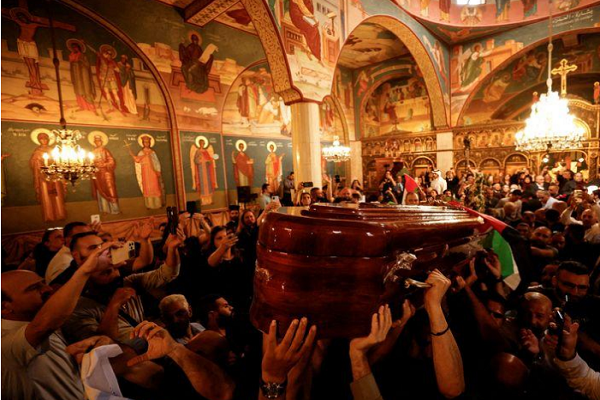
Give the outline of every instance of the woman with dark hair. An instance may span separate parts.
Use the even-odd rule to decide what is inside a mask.
[[[296,206],[301,206],[305,207],[310,206],[312,202],[312,198],[309,192],[305,191],[303,191],[299,193],[296,203]]]
[[[31,270],[43,277],[45,275],[48,265],[57,252],[61,249],[64,244],[63,232],[62,228],[49,228],[43,234],[41,242],[37,244],[29,255],[21,264],[17,269],[24,269]]]
[[[355,191],[362,193],[363,191],[362,185],[361,185],[359,180],[358,179],[354,179],[351,184],[350,188]]]
[[[253,271],[245,266],[242,258],[235,247],[238,242],[238,235],[227,231],[226,227],[219,226],[212,229],[208,252],[208,266],[210,267],[209,284],[213,292],[221,294],[224,298],[228,299],[235,308],[244,312],[248,312],[251,301],[253,279]],[[245,212],[240,219],[241,221],[244,216]]]

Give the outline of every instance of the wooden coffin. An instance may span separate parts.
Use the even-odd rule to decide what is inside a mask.
[[[283,334],[293,319],[306,316],[311,324],[317,324],[319,338],[346,337],[359,337],[369,334],[371,316],[383,302],[400,304],[405,296],[421,289],[415,289],[418,279],[425,280],[427,271],[444,265],[441,260],[449,248],[466,244],[482,221],[461,210],[440,206],[317,205],[305,210],[293,209],[269,214],[260,228],[254,284],[254,299],[250,314],[252,322],[259,330],[266,332],[272,319],[278,320],[279,334]]]

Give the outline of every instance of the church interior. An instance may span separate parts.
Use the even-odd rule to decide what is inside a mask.
[[[250,312],[253,324],[266,334],[272,318],[283,311],[267,300],[274,294],[260,285],[261,263],[286,264],[274,252],[303,254],[301,241],[324,235],[304,256],[323,257],[325,248],[366,247],[365,252],[338,249],[338,255],[372,258],[379,246],[369,238],[329,240],[337,229],[356,233],[350,222],[381,221],[394,226],[381,238],[383,242],[398,228],[389,218],[405,221],[407,231],[401,231],[396,240],[413,243],[406,232],[415,232],[434,251],[416,244],[417,264],[431,272],[446,250],[480,235],[471,233],[478,223],[494,226],[496,219],[516,229],[529,222],[531,230],[547,226],[551,234],[557,233],[537,212],[556,202],[567,203],[559,208],[561,224],[566,206],[573,208],[572,224],[584,224],[586,244],[596,246],[600,241],[600,0],[6,0],[2,3],[1,174],[2,273],[34,263],[36,245],[75,220],[101,227],[111,238],[136,242],[150,220],[152,235],[162,246],[167,266],[171,249],[167,234],[177,237],[177,213],[203,216],[184,231],[188,239],[196,232],[210,248],[217,230],[235,220],[245,221],[246,210],[255,210],[255,241],[241,251],[251,253],[255,290],[261,290],[259,305]],[[555,98],[579,136],[552,137],[560,129],[533,117]],[[305,236],[293,218],[266,216],[272,203],[290,207],[289,215],[307,216],[322,222]],[[521,283],[513,284],[506,269],[524,260],[516,255],[502,260],[505,289],[521,294],[527,274],[521,270]],[[444,274],[429,274],[428,284],[403,277],[407,289],[443,285],[451,267],[438,267]],[[586,247],[572,253],[592,254],[590,297],[595,277],[595,294],[600,294],[598,247]],[[282,387],[264,385],[265,373],[248,398],[280,398]],[[3,398],[53,398],[22,389],[5,393],[5,371],[2,372]],[[430,398],[452,398],[464,394],[464,376],[458,392],[445,389],[437,374],[439,391]],[[345,209],[320,210],[314,203],[360,203],[351,213]],[[587,350],[594,355],[585,361],[597,371],[600,365],[600,340]],[[577,398],[600,398],[600,378],[596,375],[595,393],[579,389]],[[237,287],[228,301],[241,310],[248,304],[236,297],[246,289]],[[369,209],[383,204],[399,205],[396,211],[376,211]],[[330,289],[324,272],[311,272],[325,280],[318,286],[326,294]],[[381,327],[389,309],[370,308],[368,315],[379,312]],[[373,398],[352,386],[354,399]],[[351,398],[349,386],[331,398]],[[5,288],[3,283],[3,364],[4,364]],[[231,398],[200,390],[202,398]],[[586,210],[596,214],[590,228],[585,220]],[[356,309],[369,294],[356,292]],[[537,264],[545,255],[536,249],[531,257]],[[420,204],[416,211],[405,211],[403,204]],[[397,250],[397,268],[407,268]],[[535,273],[528,283],[544,285]],[[527,209],[525,196],[540,207]],[[392,389],[383,398],[402,398]],[[344,330],[336,325],[330,327],[333,336]],[[303,398],[323,398],[307,390]],[[502,358],[507,368],[521,368]],[[349,282],[363,276],[356,265],[356,275]]]

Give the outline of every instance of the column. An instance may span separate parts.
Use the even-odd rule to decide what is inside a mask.
[[[313,182],[313,186],[322,187],[321,150],[321,146],[319,134],[319,109],[317,103],[307,102],[300,102],[291,105],[292,121],[292,144],[293,166],[295,174],[295,182]]]
[[[445,177],[445,173],[452,168],[454,164],[453,153],[453,132],[447,132],[437,133],[436,137],[437,153],[436,152],[437,159],[436,161],[437,167],[442,173],[442,177]]]
[[[348,183],[349,185],[354,179],[358,179],[362,187],[363,183],[362,152],[362,142],[359,140],[355,141],[350,141],[349,147],[351,148],[350,171],[350,175]]]

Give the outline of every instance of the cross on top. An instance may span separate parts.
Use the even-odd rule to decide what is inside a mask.
[[[578,69],[577,65],[568,65],[568,60],[563,58],[560,62],[560,67],[551,70],[552,75],[561,75],[561,97],[566,96],[567,92],[567,74],[574,71]]]

